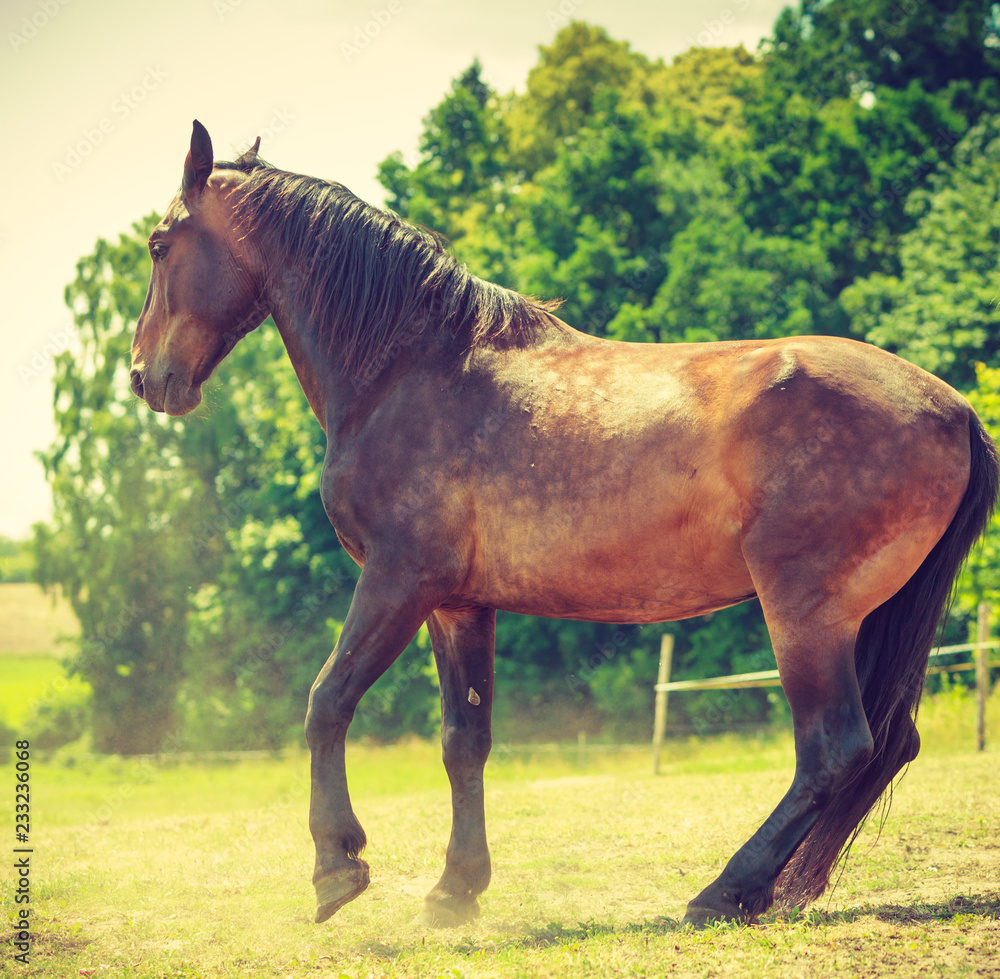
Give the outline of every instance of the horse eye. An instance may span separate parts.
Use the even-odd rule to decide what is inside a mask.
[[[149,247],[150,253],[153,259],[158,261],[166,257],[168,247],[164,244],[160,242],[154,242]]]

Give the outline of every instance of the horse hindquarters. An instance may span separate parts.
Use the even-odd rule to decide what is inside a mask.
[[[953,583],[965,559],[991,519],[1000,483],[996,448],[977,417],[970,412],[969,425],[971,457],[969,481],[956,514],[937,544],[915,573],[898,592],[863,620],[855,648],[855,665],[865,713],[874,741],[874,752],[826,807],[777,881],[777,897],[784,907],[800,906],[823,893],[839,855],[848,846],[897,773],[916,757],[920,744],[914,721],[922,691],[928,656],[951,595]]]
[[[762,511],[744,538],[744,552],[761,600],[795,727],[796,771],[790,791],[754,837],[734,857],[719,878],[691,903],[687,919],[699,924],[718,916],[751,919],[771,905],[775,892],[784,905],[801,905],[824,891],[836,859],[899,769],[914,757],[919,743],[911,716],[918,702],[930,646],[960,564],[988,521],[999,485],[996,451],[971,411],[963,417],[964,440],[954,432],[917,456],[925,459],[925,468],[899,465],[888,481],[872,470],[867,477],[878,486],[894,485],[896,495],[879,499],[867,492],[865,474],[856,474],[854,490],[813,509],[794,526],[795,502],[816,497],[817,478],[828,480],[833,458],[820,478],[803,468],[783,490],[785,499]],[[923,501],[902,523],[898,517],[898,500]],[[919,488],[928,481],[938,489],[933,503],[926,505]],[[857,537],[856,527],[885,528],[874,539]],[[934,478],[947,462],[955,479]],[[842,458],[864,456],[850,445]]]

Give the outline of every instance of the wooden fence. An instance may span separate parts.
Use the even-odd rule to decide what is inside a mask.
[[[659,773],[662,744],[666,728],[669,692],[693,690],[719,690],[772,687],[780,685],[778,670],[771,670],[744,674],[693,680],[670,681],[674,637],[668,633],[662,637],[655,703],[653,743],[653,774]],[[978,605],[977,642],[935,648],[930,652],[931,659],[962,652],[975,652],[975,661],[929,666],[927,673],[959,672],[975,670],[977,698],[977,751],[985,750],[985,711],[989,688],[989,669],[1000,665],[1000,660],[989,661],[987,651],[1000,648],[1000,641],[989,639],[991,607],[985,602]]]

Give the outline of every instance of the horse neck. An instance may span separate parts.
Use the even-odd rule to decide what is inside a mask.
[[[474,344],[482,348],[486,355],[494,351],[493,341],[474,340],[473,333],[464,328],[452,334],[431,296],[401,331],[393,327],[386,337],[384,351],[359,368],[345,371],[343,353],[330,336],[330,325],[315,322],[300,267],[273,252],[264,256],[269,306],[302,387],[313,410],[330,438],[340,429],[346,419],[368,413],[393,388],[412,374],[450,374],[459,369]],[[573,332],[555,316],[542,314],[532,336],[523,336],[515,347],[541,346],[553,341],[562,342]],[[495,350],[499,357],[506,348],[502,343]]]
[[[405,355],[409,365],[415,369],[426,353],[429,345],[426,338],[418,337],[412,343],[394,347],[379,370],[352,377],[343,371],[335,342],[331,343],[328,333],[314,322],[311,311],[298,300],[295,285],[300,280],[297,271],[280,271],[271,273],[271,284],[268,290],[271,312],[301,386],[315,415],[329,438],[341,429],[348,416],[367,411],[385,395],[386,389],[398,382],[401,373],[405,373],[396,362]]]

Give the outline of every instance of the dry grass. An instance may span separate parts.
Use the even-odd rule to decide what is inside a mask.
[[[954,690],[924,703],[919,721],[925,750],[899,786],[877,843],[877,822],[864,832],[833,895],[791,920],[770,918],[752,928],[724,926],[697,933],[678,928],[686,901],[714,876],[782,794],[793,767],[788,735],[752,741],[735,737],[671,745],[665,774],[652,778],[648,750],[593,757],[584,774],[574,769],[573,754],[527,762],[500,745],[489,771],[488,818],[495,871],[478,923],[456,931],[424,932],[411,924],[424,895],[440,874],[448,832],[448,795],[437,746],[416,742],[385,749],[351,745],[348,769],[356,808],[370,835],[371,889],[325,926],[312,925],[311,844],[306,824],[308,767],[306,756],[231,765],[158,767],[144,761],[90,760],[65,749],[59,762],[33,764],[32,947],[30,965],[16,963],[9,943],[0,948],[0,972],[49,979],[83,975],[137,979],[328,976],[439,979],[580,976],[847,977],[1000,976],[1000,788],[997,783],[1000,695],[989,706],[990,751],[972,754],[974,720],[969,698]],[[0,586],[0,653],[36,651],[74,623],[31,586]]]
[[[688,749],[659,778],[650,777],[648,751],[603,760],[595,771],[573,775],[571,763],[499,765],[489,773],[488,816],[495,873],[479,922],[461,930],[425,933],[411,922],[442,867],[450,813],[436,746],[416,743],[387,750],[354,746],[350,754],[355,806],[369,833],[372,887],[325,926],[311,924],[311,844],[306,826],[307,758],[163,769],[140,762],[78,760],[73,768],[35,764],[34,942],[31,965],[19,974],[54,978],[90,972],[109,977],[381,977],[718,976],[722,977],[1000,975],[1000,797],[996,777],[998,752],[959,753],[916,763],[900,785],[876,846],[874,827],[863,835],[833,896],[793,920],[768,920],[752,928],[719,927],[700,934],[677,928],[687,900],[712,877],[785,789],[790,772],[788,740],[780,738],[742,756],[731,741]],[[740,771],[740,757],[757,759],[758,771]]]
[[[60,637],[78,635],[79,625],[68,601],[62,598],[46,595],[38,585],[30,583],[2,583],[0,587],[0,653],[37,654],[50,655],[60,650]]]

